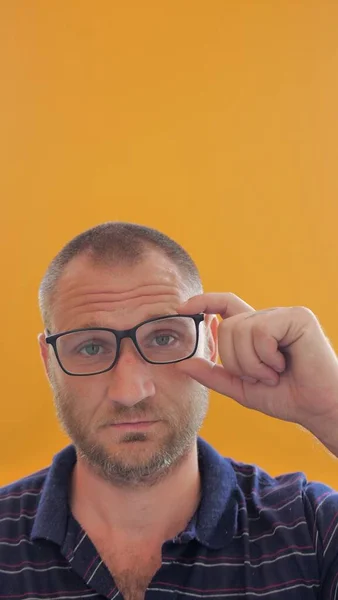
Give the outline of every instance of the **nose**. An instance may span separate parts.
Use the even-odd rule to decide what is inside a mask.
[[[138,352],[131,339],[123,339],[121,345],[119,359],[111,371],[107,372],[109,379],[109,386],[108,393],[110,401],[129,407],[133,406],[145,399],[151,397],[155,394],[155,387],[151,372],[152,365],[146,362]]]

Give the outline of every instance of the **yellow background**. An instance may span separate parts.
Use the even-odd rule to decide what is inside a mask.
[[[6,483],[50,463],[53,454],[66,443],[55,419],[50,392],[39,359],[37,336],[41,326],[37,305],[37,286],[49,261],[70,238],[87,228],[105,220],[126,220],[159,228],[185,246],[200,267],[206,291],[232,291],[256,307],[307,305],[317,314],[333,344],[338,347],[337,225],[338,57],[338,3],[334,0],[265,0],[171,0],[115,1],[60,0],[23,2],[14,0],[0,3],[0,50],[1,84],[0,102],[1,302],[1,388],[0,483]],[[272,473],[303,469],[310,478],[338,485],[338,464],[311,435],[295,425],[283,423],[242,408],[233,401],[213,393],[210,411],[202,435],[225,455],[258,464]]]

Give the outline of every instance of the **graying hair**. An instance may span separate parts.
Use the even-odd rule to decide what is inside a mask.
[[[44,275],[39,288],[39,304],[44,324],[48,328],[52,328],[52,310],[53,300],[57,291],[57,285],[66,267],[71,260],[80,255],[87,254],[95,264],[106,266],[113,266],[119,263],[130,265],[136,265],[143,261],[149,250],[156,249],[171,260],[184,276],[187,287],[191,289],[192,294],[198,294],[203,292],[200,275],[196,265],[186,250],[171,238],[155,229],[148,227],[126,222],[113,221],[97,225],[77,235],[65,245],[50,263]]]

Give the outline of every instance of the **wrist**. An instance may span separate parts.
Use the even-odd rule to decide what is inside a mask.
[[[335,414],[331,414],[328,418],[325,419],[318,417],[308,426],[304,427],[313,434],[334,456],[338,458],[338,409]]]

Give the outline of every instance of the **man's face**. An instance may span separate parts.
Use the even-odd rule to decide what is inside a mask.
[[[83,458],[102,476],[117,483],[154,483],[191,450],[207,411],[208,401],[208,390],[177,370],[175,364],[157,365],[148,363],[141,357],[130,339],[122,340],[120,357],[113,369],[104,373],[84,377],[70,376],[61,370],[51,347],[47,347],[42,334],[40,340],[41,352],[53,391],[58,417],[77,449],[79,458]],[[53,309],[53,333],[89,326],[128,329],[149,318],[176,313],[178,305],[191,296],[176,267],[166,258],[154,251],[148,254],[142,263],[136,266],[102,267],[94,266],[88,257],[82,256],[71,261],[60,281]],[[197,356],[208,356],[215,361],[215,322],[212,330],[208,322],[199,324],[201,336]],[[127,424],[133,421],[146,421],[151,423],[132,428]]]

